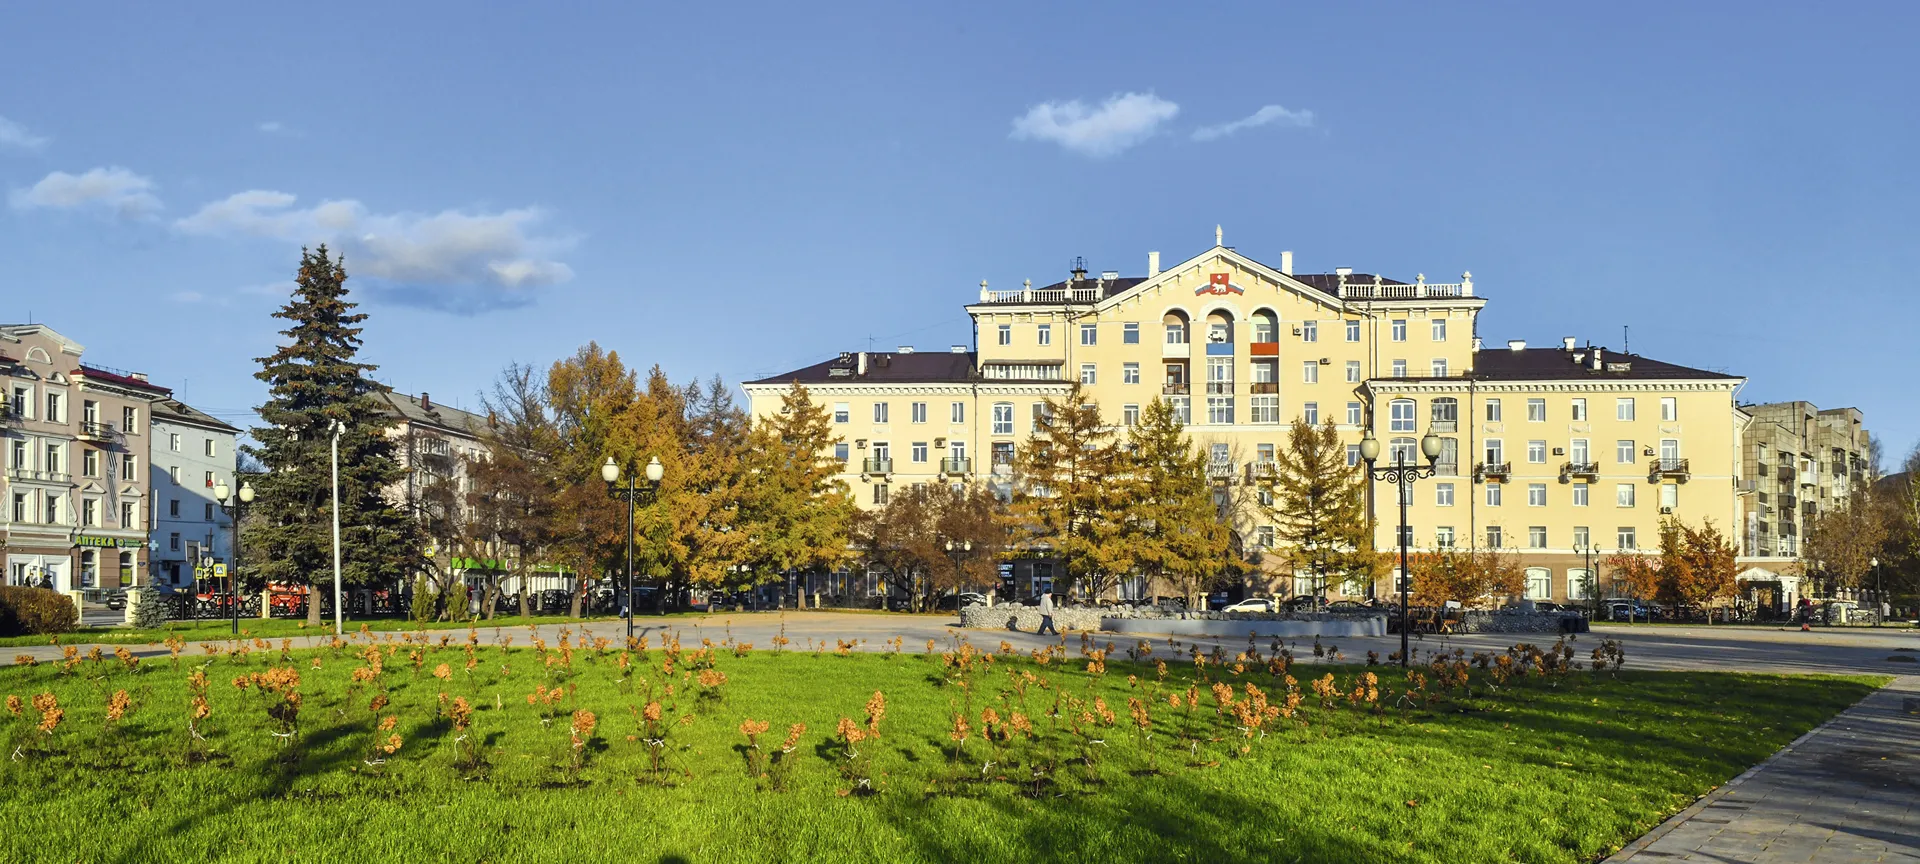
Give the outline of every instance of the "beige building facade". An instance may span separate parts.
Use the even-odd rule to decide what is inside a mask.
[[[1577,345],[1570,339],[1542,348],[1517,343],[1481,351],[1476,319],[1485,303],[1468,272],[1454,282],[1404,281],[1344,269],[1296,273],[1290,251],[1270,267],[1220,243],[1164,270],[1149,252],[1145,277],[1075,268],[1069,279],[1043,287],[981,288],[968,306],[978,344],[935,351],[858,352],[744,385],[755,416],[779,410],[781,393],[799,382],[833,415],[846,480],[862,507],[879,507],[902,485],[938,482],[1008,484],[1013,451],[1034,431],[1047,399],[1060,397],[1077,381],[1109,422],[1124,430],[1152,400],[1168,400],[1183,417],[1246,546],[1256,551],[1275,542],[1256,505],[1259,483],[1296,419],[1336,425],[1357,463],[1359,442],[1370,428],[1383,444],[1383,463],[1431,430],[1444,441],[1437,477],[1415,484],[1409,514],[1414,547],[1499,547],[1519,552],[1530,570],[1529,595],[1544,600],[1579,600],[1606,589],[1588,579],[1587,552],[1655,546],[1660,516],[1734,523],[1739,421],[1733,399],[1742,379]],[[1375,486],[1372,497],[1381,549],[1394,544],[1398,516],[1392,488]],[[1269,564],[1253,590],[1285,595],[1312,589]],[[1334,596],[1387,591],[1381,585],[1332,586]]]

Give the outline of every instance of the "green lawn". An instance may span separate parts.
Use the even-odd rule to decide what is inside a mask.
[[[90,643],[136,645],[157,644],[176,634],[187,641],[230,639],[232,635],[232,619],[169,622],[166,627],[147,629],[124,627],[82,627],[63,634],[0,637],[0,647],[35,646],[53,644],[86,644]],[[482,629],[524,627],[530,624],[568,624],[584,620],[560,616],[503,616],[488,621],[474,622],[416,622],[400,618],[347,619],[344,627],[349,631],[357,631],[363,623],[374,632],[396,632],[414,630],[465,630],[479,625]],[[303,619],[264,619],[243,617],[238,624],[246,636],[274,639],[332,633],[333,624],[329,617],[318,628],[306,626]],[[584,619],[589,621],[616,620],[607,615]],[[642,616],[642,620],[661,616]]]
[[[506,652],[484,637],[470,678],[459,632],[450,648],[398,646],[373,683],[351,684],[365,646],[300,653],[281,665],[277,649],[235,658],[146,659],[130,672],[110,655],[63,673],[54,664],[0,669],[0,695],[56,694],[66,715],[51,736],[36,729],[41,713],[0,714],[0,740],[14,757],[0,763],[0,861],[354,860],[359,861],[1088,861],[1594,861],[1879,686],[1880,679],[1643,672],[1534,675],[1495,688],[1487,672],[1428,708],[1320,707],[1310,679],[1330,670],[1344,691],[1368,668],[1296,666],[1302,708],[1251,740],[1214,714],[1206,685],[1189,722],[1164,703],[1196,674],[1192,662],[1173,662],[1163,684],[1151,665],[1113,661],[1097,676],[1079,656],[1046,664],[1003,656],[973,672],[963,692],[937,655],[720,653],[718,697],[700,696],[685,654],[668,675],[657,643],[623,685],[617,651],[536,655],[523,632]],[[878,794],[852,794],[832,732],[841,716],[865,723],[864,705],[876,689],[887,697],[879,736],[854,748],[873,762]],[[772,724],[760,743],[775,750],[790,723],[805,723],[784,792],[748,776],[741,725],[748,718]],[[277,738],[266,711],[282,697],[234,687],[236,675],[265,672],[270,662],[300,671],[297,738]],[[1057,694],[1106,700],[1117,722],[1091,726],[1097,771],[1077,761],[1081,740],[1046,716]],[[666,706],[668,774],[654,778],[636,716],[649,691]],[[386,688],[403,746],[378,766],[368,765],[377,720],[367,707],[375,686]],[[989,745],[979,738],[981,708],[1033,717],[1039,737]],[[204,743],[189,743],[187,676],[202,667],[211,682]],[[1239,688],[1251,683],[1281,702],[1285,685],[1256,664],[1241,674],[1210,664],[1200,672]],[[570,770],[569,715],[580,708],[598,715],[577,774]],[[1129,720],[1128,697],[1151,699],[1152,736],[1142,746]],[[958,758],[948,732],[971,691],[973,735]],[[474,705],[470,729],[458,729],[439,707],[442,693]],[[127,720],[106,729],[109,696],[124,688],[134,703]],[[1381,703],[1396,703],[1406,685],[1395,669],[1381,668]],[[528,704],[537,685],[569,688],[553,709]],[[470,742],[488,765],[464,771],[458,763]]]

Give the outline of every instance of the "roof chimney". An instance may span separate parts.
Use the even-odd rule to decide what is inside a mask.
[[[1591,358],[1591,369],[1594,371],[1600,371],[1603,367],[1603,349],[1599,347],[1595,347],[1592,351]]]
[[[1348,267],[1339,267],[1335,269],[1335,274],[1339,276],[1351,276],[1353,272],[1352,268]]]
[[[1283,275],[1289,276],[1293,276],[1293,253],[1290,251],[1282,251],[1281,254],[1279,270]]]
[[[1483,341],[1481,337],[1476,336],[1472,338],[1472,350],[1477,353],[1482,350],[1483,345]]]
[[[1570,351],[1574,350],[1576,343],[1576,338],[1571,336],[1567,337],[1563,337],[1562,342],[1564,351]]]
[[[148,374],[143,372],[134,372],[129,375],[134,380],[142,382],[148,382],[149,378]]]
[[[1508,340],[1507,345],[1508,348],[1513,351],[1520,351],[1526,349],[1526,342],[1523,340]]]
[[[965,345],[956,344],[950,346],[950,353],[957,354],[964,354],[968,353],[968,347]]]
[[[864,351],[857,353],[856,370],[857,375],[862,377],[866,376],[868,363],[868,353]]]
[[[897,353],[902,354],[913,354],[915,351],[915,347],[903,345],[897,347]]]
[[[1160,253],[1157,251],[1150,251],[1148,257],[1148,278],[1152,278],[1160,274]]]
[[[420,399],[422,410],[432,410],[433,407],[430,398],[430,394],[424,391],[423,392]]]

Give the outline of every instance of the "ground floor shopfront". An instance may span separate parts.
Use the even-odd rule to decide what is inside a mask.
[[[7,585],[42,587],[63,592],[129,588],[139,583],[138,574],[144,573],[148,562],[145,536],[115,536],[111,533],[67,535],[37,535],[16,530],[8,535],[4,549],[5,579]]]

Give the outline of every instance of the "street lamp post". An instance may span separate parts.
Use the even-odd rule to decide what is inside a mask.
[[[1410,666],[1409,632],[1411,628],[1408,606],[1410,575],[1408,564],[1409,531],[1407,509],[1414,480],[1433,477],[1442,448],[1441,441],[1430,429],[1420,441],[1420,452],[1428,461],[1424,467],[1408,462],[1405,451],[1394,450],[1392,464],[1384,468],[1375,467],[1381,446],[1369,428],[1360,444],[1361,457],[1366,463],[1370,479],[1395,485],[1399,501],[1399,517],[1398,540],[1400,564],[1399,582],[1401,643],[1400,660],[1403,668]]]
[[[949,538],[944,541],[944,548],[951,559],[956,572],[955,576],[960,576],[960,558],[971,554],[972,544],[970,539],[964,539],[957,544],[953,539]],[[956,584],[964,584],[955,579]],[[956,599],[956,611],[958,611],[958,603]]]
[[[627,534],[626,569],[627,583],[625,613],[629,643],[634,637],[634,536],[637,503],[644,498],[648,503],[652,502],[665,471],[657,457],[652,457],[644,469],[646,485],[637,487],[632,473],[627,475],[627,485],[623,488],[616,485],[623,473],[610,455],[600,468],[601,478],[605,481],[610,496],[617,500],[625,500],[628,505],[629,524]]]
[[[1880,627],[1886,611],[1889,605],[1887,602],[1880,573],[1880,561],[1875,557],[1870,559],[1870,567],[1874,572],[1876,580],[1876,597],[1881,608],[1875,610],[1876,613],[1874,627]]]
[[[1589,601],[1592,608],[1590,615],[1590,620],[1595,621],[1599,620],[1600,601],[1598,587],[1598,579],[1593,567],[1593,557],[1596,550],[1590,539],[1582,546],[1576,546],[1574,551],[1584,556],[1584,589],[1589,595]]]
[[[230,603],[232,607],[232,633],[237,636],[239,632],[240,597],[238,589],[241,556],[240,525],[245,506],[253,501],[255,493],[250,484],[244,481],[236,497],[226,482],[222,481],[215,488],[215,496],[222,510],[229,515],[232,526],[232,559],[229,572]]]

